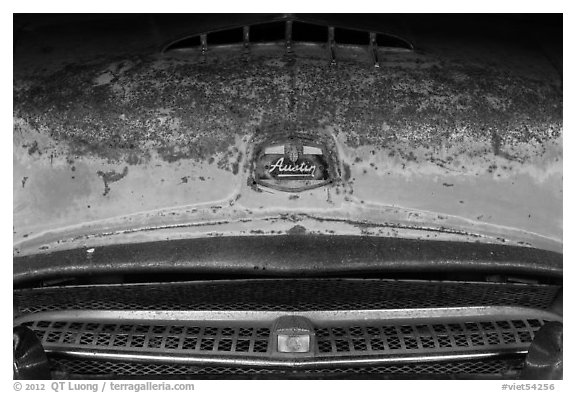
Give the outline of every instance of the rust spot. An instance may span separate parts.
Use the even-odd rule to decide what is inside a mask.
[[[120,180],[125,177],[128,173],[128,168],[127,166],[123,169],[122,173],[117,173],[115,170],[107,172],[98,171],[97,174],[98,176],[102,177],[104,184],[104,191],[103,196],[106,196],[110,191],[109,183],[110,184],[116,182]]]
[[[300,225],[295,225],[295,226],[291,228],[286,232],[288,236],[289,235],[304,235],[306,232],[306,228]]]
[[[234,175],[238,174],[239,170],[240,163],[242,159],[243,155],[242,152],[239,152],[237,158],[236,163],[235,161],[232,165],[232,172]]]
[[[41,152],[39,150],[38,146],[38,142],[36,141],[35,141],[29,146],[28,147],[28,154],[31,155],[32,155],[37,152],[40,156]]]
[[[137,154],[132,152],[132,153],[129,154],[126,161],[129,165],[136,165],[140,163],[141,161]]]
[[[343,178],[344,181],[349,181],[351,177],[351,170],[349,165],[348,164],[344,164],[343,167],[344,171]]]

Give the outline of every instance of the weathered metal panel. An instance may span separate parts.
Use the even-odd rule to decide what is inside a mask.
[[[548,75],[540,79],[493,64],[420,53],[381,53],[379,70],[370,66],[368,49],[339,50],[339,65],[331,66],[323,47],[310,47],[287,58],[283,48],[271,46],[260,51],[253,50],[249,62],[232,50],[210,50],[203,65],[198,54],[176,57],[143,56],[71,66],[49,75],[15,80],[14,93],[14,243],[16,255],[103,244],[216,235],[287,233],[297,221],[307,232],[417,237],[443,236],[467,240],[518,244],[561,251],[562,233],[562,91]],[[335,184],[295,194],[249,185],[254,142],[268,135],[294,131],[329,137],[338,151],[340,179]]]

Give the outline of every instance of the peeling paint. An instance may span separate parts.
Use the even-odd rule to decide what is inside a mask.
[[[260,129],[271,132],[275,125],[318,129],[329,123],[346,144],[353,147],[368,145],[384,148],[404,159],[433,162],[434,153],[448,144],[461,150],[460,155],[471,157],[484,154],[480,146],[475,147],[465,142],[469,140],[497,145],[495,155],[505,154],[510,161],[525,162],[534,154],[541,154],[543,144],[558,137],[562,127],[562,96],[553,85],[515,75],[501,69],[424,58],[424,62],[440,64],[429,68],[386,67],[376,74],[361,64],[349,63],[337,68],[327,66],[325,62],[299,58],[291,66],[271,65],[266,57],[254,58],[248,64],[239,58],[218,59],[205,65],[184,59],[161,60],[152,57],[132,59],[129,69],[122,66],[125,62],[85,66],[72,66],[14,93],[15,113],[38,129],[47,128],[55,139],[69,142],[72,152],[93,153],[106,158],[126,161],[129,153],[143,154],[152,147],[166,160],[171,162],[184,158],[207,159],[234,146],[236,136],[250,134]],[[110,78],[111,69],[122,69],[108,83],[93,85],[94,78]],[[417,148],[432,155],[412,155]],[[524,143],[532,144],[536,151],[525,150]],[[450,77],[455,73],[468,76],[464,79]],[[407,62],[417,55],[406,54]],[[298,100],[291,101],[295,93]]]

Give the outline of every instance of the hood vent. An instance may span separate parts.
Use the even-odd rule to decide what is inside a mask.
[[[414,47],[411,42],[403,38],[387,33],[320,24],[303,21],[291,17],[284,20],[238,26],[207,32],[185,35],[174,40],[163,46],[162,53],[185,50],[196,49],[205,53],[209,48],[225,45],[237,45],[247,50],[253,45],[278,43],[284,46],[287,52],[293,52],[293,43],[306,43],[327,44],[332,58],[333,52],[333,46],[348,46],[369,47],[374,51],[377,46],[390,50],[412,51]]]

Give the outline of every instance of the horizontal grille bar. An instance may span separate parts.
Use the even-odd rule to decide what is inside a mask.
[[[292,312],[326,310],[358,310],[490,306],[510,306],[548,309],[561,287],[543,285],[441,282],[381,280],[377,279],[263,279],[259,280],[215,281],[140,285],[83,286],[60,288],[23,289],[14,291],[14,301],[17,308],[23,313],[64,310],[146,310],[271,311]]]

